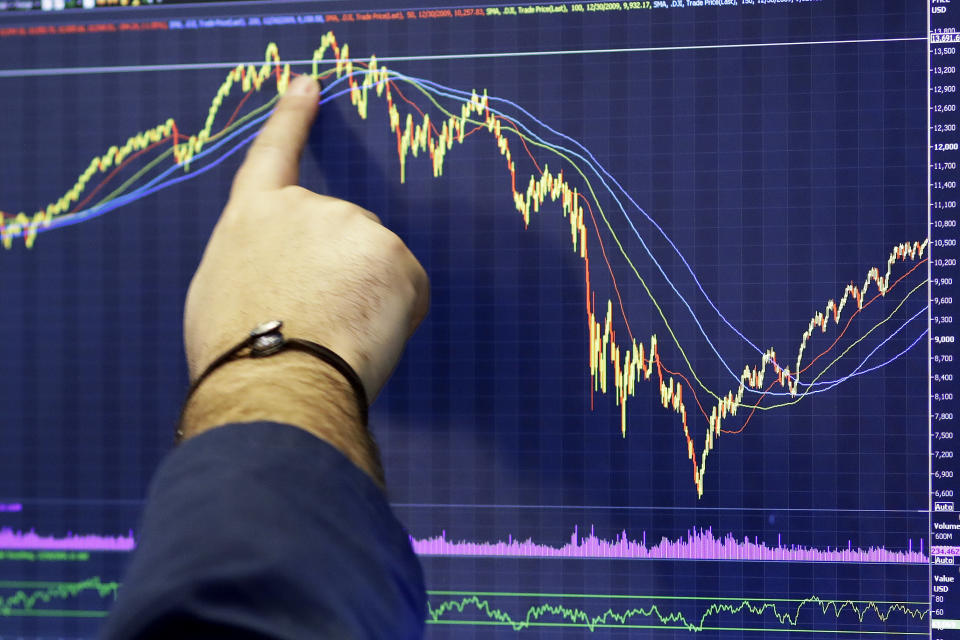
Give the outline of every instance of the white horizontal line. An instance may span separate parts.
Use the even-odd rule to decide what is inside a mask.
[[[858,44],[915,41],[927,42],[927,37],[912,37],[790,42],[701,45],[572,50],[442,54],[433,55],[376,57],[380,62],[416,61],[433,61],[457,59],[474,59],[524,57],[635,53],[669,51],[704,50],[800,46]],[[163,71],[180,71],[233,68],[239,65],[262,65],[264,60],[247,61],[138,65],[68,67],[25,69],[0,69],[0,78],[32,77]],[[313,64],[311,59],[281,60],[281,63],[296,66]],[[364,62],[370,58],[351,58],[355,62]],[[333,64],[332,60],[320,62]]]

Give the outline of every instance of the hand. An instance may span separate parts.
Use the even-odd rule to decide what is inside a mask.
[[[306,74],[292,82],[252,146],[235,177],[229,200],[214,230],[187,294],[184,322],[185,347],[192,380],[212,361],[246,336],[255,325],[273,319],[283,320],[285,335],[314,341],[333,350],[357,371],[371,400],[376,396],[399,360],[403,347],[428,310],[429,286],[425,271],[400,238],[381,225],[377,216],[349,202],[319,195],[297,186],[300,157],[317,111],[319,86]]]
[[[297,186],[300,157],[318,108],[319,86],[310,76],[301,76],[291,83],[236,174],[229,200],[215,228],[187,293],[184,321],[185,346],[191,381],[214,360],[247,336],[252,327],[269,320],[283,320],[285,336],[310,340],[330,348],[352,366],[362,380],[369,400],[375,398],[397,363],[407,340],[422,320],[428,308],[429,284],[425,271],[400,238],[382,226],[375,215],[351,203],[311,192]],[[308,429],[341,449],[357,464],[379,479],[379,459],[365,429],[357,424],[356,401],[343,377],[322,361],[303,353],[287,352],[261,359],[242,359],[223,365],[200,385],[185,411],[183,425],[186,438],[228,422],[272,420]]]

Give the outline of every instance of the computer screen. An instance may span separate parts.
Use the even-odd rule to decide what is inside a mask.
[[[957,78],[960,8],[946,0],[646,0],[452,3],[447,0],[333,0],[317,2],[151,2],[147,0],[0,0],[0,336],[0,449],[0,638],[91,638],[119,593],[151,474],[168,450],[188,382],[182,343],[184,294],[246,149],[294,74],[310,73],[322,82],[321,106],[303,159],[301,185],[372,210],[407,243],[431,277],[432,308],[372,409],[369,424],[383,454],[389,498],[423,565],[428,589],[427,632],[430,638],[609,638],[960,637],[955,498],[957,240]]]

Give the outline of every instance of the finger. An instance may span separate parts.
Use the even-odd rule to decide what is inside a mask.
[[[251,146],[244,161],[234,178],[233,193],[276,189],[298,183],[300,158],[317,112],[319,89],[317,82],[309,74],[303,74],[290,83],[278,103],[274,112],[268,120]]]

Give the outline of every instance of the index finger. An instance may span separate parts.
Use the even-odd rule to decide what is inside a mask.
[[[318,83],[308,74],[303,74],[291,82],[278,102],[274,111],[249,149],[245,159],[234,179],[232,194],[246,192],[276,189],[298,183],[300,158],[317,112],[319,91]]]

